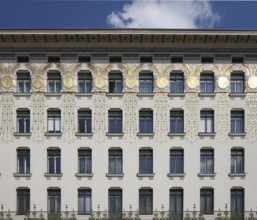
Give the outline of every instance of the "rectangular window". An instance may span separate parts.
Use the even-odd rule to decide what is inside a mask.
[[[17,63],[29,63],[29,57],[27,56],[17,56]]]
[[[200,210],[201,214],[214,214],[214,202],[213,202],[214,200],[213,189],[201,189],[200,194]]]
[[[60,174],[61,172],[61,154],[60,150],[54,150],[50,149],[52,150],[47,150],[48,156],[48,173],[51,174]]]
[[[184,115],[183,111],[170,111],[170,133],[183,133],[184,131]]]
[[[146,56],[144,57],[140,57],[140,63],[152,63],[152,59],[153,60],[151,56]]]
[[[151,189],[139,189],[139,214],[142,215],[149,215],[153,214],[153,190]]]
[[[61,190],[59,189],[48,189],[48,212],[51,214],[55,214],[60,213],[61,209]]]
[[[88,215],[91,214],[92,206],[92,200],[91,189],[78,189],[78,214],[84,215]]]
[[[212,57],[201,57],[201,63],[213,63],[214,62],[214,58]]]
[[[24,189],[20,188],[20,190],[18,187],[17,192],[17,214],[20,215],[25,215],[30,212],[30,189]]]
[[[244,74],[242,73],[232,73],[230,77],[230,87],[231,93],[244,93]]]
[[[120,56],[112,56],[114,57],[109,57],[109,62],[112,63],[121,63],[122,61],[122,57]]]
[[[122,172],[122,150],[109,150],[109,173],[112,174],[122,174],[123,170]]]
[[[112,219],[120,219],[122,212],[122,190],[118,189],[110,189],[109,192],[109,218]]]
[[[31,87],[31,77],[29,72],[18,72],[17,75],[17,92],[20,93],[30,93]]]
[[[30,150],[28,149],[17,149],[17,173],[20,174],[29,174],[30,172]]]
[[[91,57],[89,56],[79,56],[78,58],[78,62],[81,63],[90,63],[91,61]]]
[[[237,174],[244,173],[244,150],[242,149],[232,149],[231,152],[231,173],[233,174]]]
[[[183,150],[170,150],[170,174],[180,174],[184,173],[184,165],[183,167],[184,161],[184,155]]]
[[[51,93],[59,93],[61,92],[61,88],[62,84],[61,86],[61,76],[59,72],[49,72],[48,71],[47,76],[48,92]]]
[[[184,77],[183,73],[171,73],[170,76],[170,93],[184,93]]]
[[[109,133],[122,133],[122,111],[120,110],[110,110],[108,115],[109,121]]]
[[[79,149],[78,152],[78,173],[83,174],[91,174],[92,172],[92,153],[91,149],[84,149],[86,150]]]
[[[203,149],[201,150],[200,165],[200,173],[203,174],[213,174],[214,172],[214,151],[210,149],[211,150],[207,149]]]
[[[169,211],[171,212],[172,216],[177,217],[174,219],[183,219],[183,189],[171,189],[170,192],[170,207]]]
[[[91,111],[89,110],[79,110],[78,113],[78,132],[81,133],[91,133],[92,131],[92,120]]]
[[[244,131],[244,112],[242,111],[231,111],[231,133],[243,133]]]
[[[143,150],[139,150],[139,173],[142,174],[152,174],[153,172],[153,152],[152,150],[144,149]]]
[[[90,72],[79,72],[78,75],[78,92],[81,93],[91,93],[92,91],[92,76]]]
[[[233,219],[244,219],[244,189],[231,189],[231,202],[230,200],[231,206],[231,215]],[[234,217],[236,218],[233,218]]]
[[[119,73],[115,72],[117,73],[109,73],[109,93],[122,93],[123,89],[123,78],[122,73],[118,72]]]
[[[30,133],[30,111],[28,110],[18,110],[17,113],[17,132],[20,133]]]
[[[200,92],[203,93],[214,93],[214,74],[212,73],[208,74],[206,73],[202,73],[200,77]]]
[[[139,111],[139,133],[153,133],[153,111],[151,110],[143,110]]]
[[[183,63],[183,57],[171,57],[171,63]]]
[[[49,56],[48,59],[48,63],[60,63],[60,57],[56,56]]]
[[[153,93],[153,73],[139,73],[139,93]]]
[[[48,132],[53,133],[57,133],[61,132],[61,111],[59,110],[48,110],[48,116],[47,114],[48,120]]]
[[[201,111],[200,114],[200,132],[205,133],[213,133],[214,131],[214,111]]]
[[[244,63],[244,57],[232,57],[232,63],[236,64],[237,63],[242,63],[240,64]]]

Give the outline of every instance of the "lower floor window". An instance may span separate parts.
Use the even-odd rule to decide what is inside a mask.
[[[237,218],[240,219],[245,219],[243,218],[244,210],[244,189],[231,189],[231,215],[235,215],[242,218]]]
[[[200,196],[200,210],[202,214],[213,214],[214,210],[213,201],[214,201],[213,197],[214,199],[213,193],[213,189],[201,189]]]
[[[116,219],[120,219],[122,211],[122,190],[120,189],[110,189],[109,192],[109,214],[112,220],[112,216],[115,219],[116,216]]]
[[[26,189],[28,188],[24,189],[17,189],[17,214],[25,215],[25,214],[30,212],[30,189]]]
[[[92,200],[91,189],[79,189],[78,192],[78,214],[90,214],[92,209]]]
[[[139,192],[139,214],[144,215],[151,215],[153,212],[153,193],[152,189],[140,189]]]
[[[183,215],[183,189],[171,189],[170,192],[170,210],[169,210],[172,214],[176,214],[179,216],[176,217],[179,217],[181,215]]]
[[[55,214],[53,213],[59,213],[61,210],[61,190],[59,189],[48,189],[48,212]]]

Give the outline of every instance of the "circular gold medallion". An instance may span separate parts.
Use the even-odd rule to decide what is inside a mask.
[[[188,87],[192,89],[197,87],[199,84],[199,79],[198,81],[197,77],[191,76],[189,78],[188,76],[187,83]]]
[[[135,77],[130,76],[126,78],[125,83],[127,88],[131,89],[135,87],[137,83],[136,79],[135,78]]]
[[[63,83],[64,87],[69,89],[73,87],[74,85],[74,81],[72,77],[70,76],[66,76],[65,78],[64,76]]]
[[[94,80],[94,86],[99,89],[103,88],[105,84],[105,79],[101,76],[97,76]]]
[[[224,89],[228,87],[229,85],[229,81],[227,77],[222,77],[224,76],[220,77],[219,77],[218,81],[218,85],[220,89]]]
[[[156,84],[158,88],[162,89],[166,87],[168,84],[168,80],[164,77],[158,77],[156,80]]]
[[[248,80],[248,86],[252,89],[253,89],[257,88],[257,77],[255,76],[251,76]]]
[[[42,88],[44,83],[43,82],[43,78],[40,76],[35,76],[32,80],[32,84],[34,88],[38,89]]]
[[[13,81],[11,77],[9,76],[4,76],[2,79],[2,83],[3,87],[8,89],[12,87],[13,85]]]

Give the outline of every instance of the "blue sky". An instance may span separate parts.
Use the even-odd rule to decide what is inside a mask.
[[[144,1],[140,0],[120,1],[110,1],[104,0],[100,1],[76,0],[69,1],[39,0],[0,0],[0,5],[1,9],[0,16],[0,28],[203,28],[226,29],[257,29],[257,1],[199,1],[189,0],[185,1],[163,0],[152,0]]]

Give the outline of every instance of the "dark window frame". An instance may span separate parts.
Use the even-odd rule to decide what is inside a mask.
[[[183,174],[184,172],[184,150],[182,149],[171,149],[170,152],[170,174]],[[174,164],[174,169],[173,167]]]
[[[231,168],[230,172],[233,174],[240,174],[244,173],[244,149],[231,149]]]
[[[243,94],[245,91],[245,76],[243,72],[232,72],[230,78],[230,93],[233,94]]]
[[[52,133],[60,133],[61,131],[61,110],[51,109],[50,108],[47,112],[47,132]],[[53,128],[54,129],[50,130],[50,124],[49,126],[51,119],[53,122]],[[57,123],[58,125],[56,128]],[[59,130],[58,128],[59,125]]]
[[[201,214],[207,215],[211,215],[214,214],[214,189],[210,188],[205,188],[207,189],[203,188],[205,189],[202,188],[200,191],[200,210]],[[208,202],[210,202],[210,207],[208,207]],[[202,201],[203,199],[204,201]],[[203,204],[201,203],[203,202]]]
[[[92,212],[92,190],[90,189],[78,189],[78,215],[90,215]],[[83,208],[81,211],[80,202],[80,198],[82,198],[83,202]],[[90,204],[88,204],[88,199],[88,197],[90,201],[89,202]],[[89,209],[87,206],[89,205]]]
[[[154,82],[154,77],[152,72],[140,72],[139,75],[139,94],[152,94],[153,92],[154,87],[153,80]]]
[[[92,111],[90,110],[78,110],[78,132],[81,133],[92,133]]]
[[[142,215],[152,215],[153,213],[153,189],[139,189],[139,214]]]
[[[175,110],[177,111],[172,110],[171,112],[170,110],[170,133],[183,133],[184,131],[184,111],[182,110]],[[175,124],[174,125],[174,126],[171,125]]]
[[[59,71],[56,71],[52,72],[48,72],[47,75],[47,92],[50,93],[61,93],[62,87],[62,77],[60,72]]]
[[[201,110],[200,113],[200,132],[203,133],[213,133],[214,131],[214,121],[215,123],[214,115],[214,111],[212,110]],[[209,126],[208,121],[212,123],[210,129]],[[204,122],[204,125],[202,129],[202,126],[202,122]]]
[[[139,174],[153,174],[153,150],[151,149],[139,149]]]
[[[25,215],[30,212],[30,189],[26,188],[17,188],[16,192],[17,194],[17,215]]]
[[[110,72],[108,75],[108,77],[109,93],[122,93],[123,91],[123,77],[122,72]]]
[[[230,128],[230,132],[235,134],[238,133],[244,133],[245,126],[244,122],[245,124],[245,116],[244,111],[242,111],[232,110],[231,113]]]
[[[203,174],[214,174],[214,165],[215,167],[214,160],[214,150],[212,149],[201,149],[200,152],[200,173]]]
[[[140,110],[139,113],[139,133],[153,133],[153,111],[151,110]],[[151,124],[150,125],[150,126],[147,125]]]
[[[30,172],[30,149],[17,149],[17,173],[20,174],[29,174]]]
[[[47,152],[47,173],[50,174],[61,174],[61,150],[59,149],[48,149]],[[51,161],[52,160],[54,161]]]
[[[120,134],[123,132],[123,114],[122,110],[109,110],[108,113],[108,131],[109,133]]]
[[[17,112],[17,132],[20,133],[30,133],[30,111],[29,109],[23,110],[18,109]]]
[[[90,149],[78,149],[78,173],[81,174],[92,174],[92,150]]]
[[[123,172],[123,153],[122,149],[109,149],[108,160],[109,160],[108,173],[111,174],[122,174]],[[113,168],[112,166],[113,163]]]
[[[170,94],[179,94],[184,93],[184,73],[182,72],[171,72],[170,75],[170,79],[169,77],[170,83]]]
[[[204,72],[200,74],[200,93],[203,94],[212,94],[214,93],[215,85],[215,80],[214,73],[206,73]]]
[[[92,87],[93,89],[92,80],[92,76],[91,72],[84,72],[80,71],[77,76],[78,78],[78,93],[92,93]]]
[[[17,72],[17,92],[20,93],[30,93],[31,87],[31,77],[30,73],[26,71],[27,72]]]

